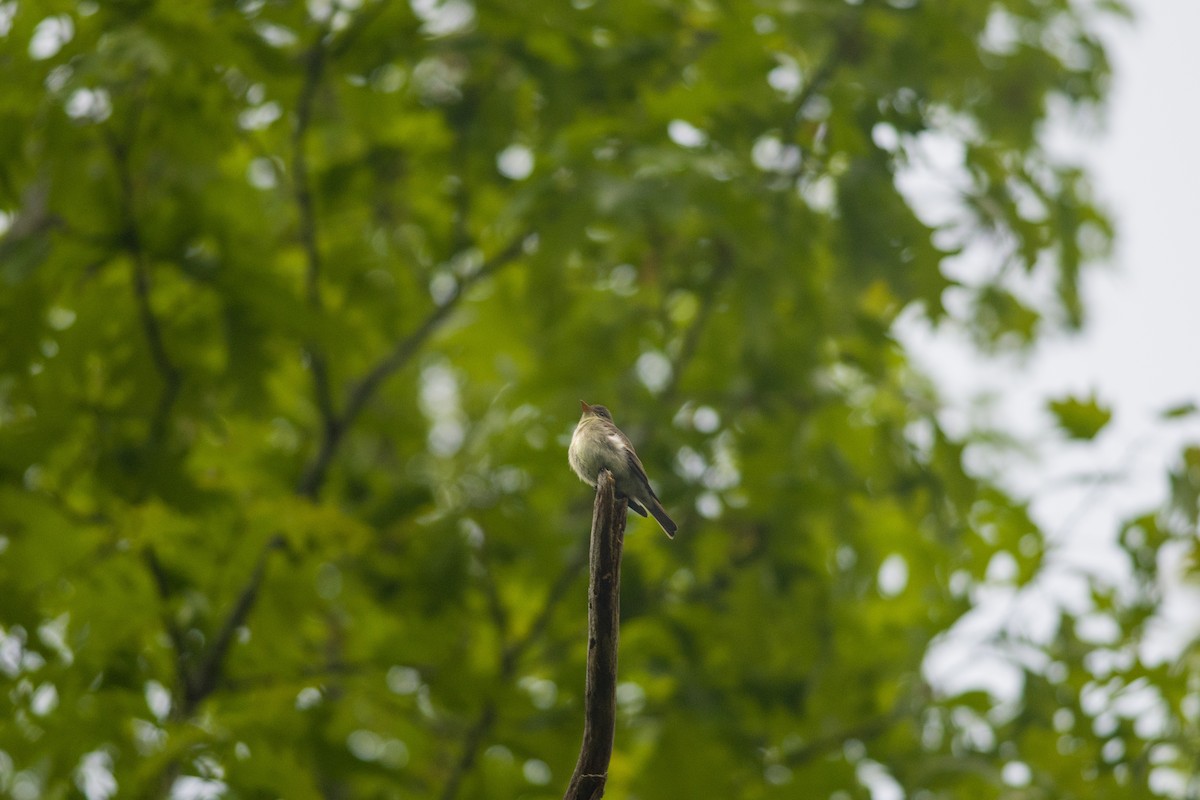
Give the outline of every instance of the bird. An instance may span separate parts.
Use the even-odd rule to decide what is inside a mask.
[[[591,405],[581,400],[582,415],[574,431],[568,451],[568,460],[571,467],[581,480],[595,487],[601,469],[608,469],[612,474],[618,495],[626,497],[630,509],[644,517],[652,515],[670,539],[674,537],[678,527],[667,514],[649,482],[645,470],[628,438],[615,424],[609,409],[602,405]]]

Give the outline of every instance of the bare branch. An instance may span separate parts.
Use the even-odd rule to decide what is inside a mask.
[[[608,470],[601,470],[598,480],[590,542],[588,637],[588,650],[585,688],[584,729],[579,758],[563,800],[595,800],[603,796],[615,735],[616,707],[615,702],[619,624],[620,563],[626,517],[627,500],[615,498],[614,480]]]

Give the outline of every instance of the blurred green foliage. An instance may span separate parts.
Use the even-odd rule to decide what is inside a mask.
[[[1120,534],[1137,586],[1092,586],[1094,608],[1060,614],[1051,642],[991,641],[1022,676],[1017,697],[944,690],[927,682],[922,661],[987,586],[1024,587],[1042,574],[1048,545],[1023,504],[963,466],[970,440],[942,429],[936,393],[892,335],[899,314],[967,326],[984,349],[1033,343],[1045,328],[1080,324],[1079,270],[1105,253],[1112,232],[1077,165],[1054,159],[1041,142],[1052,113],[1087,112],[1101,102],[1110,76],[1095,26],[1120,6],[1059,0],[841,0],[500,2],[496,0],[6,1],[0,11],[0,781],[11,797],[119,796],[556,798],[573,767],[581,725],[589,493],[566,468],[565,445],[581,399],[608,404],[634,441],[681,531],[673,543],[635,519],[626,544],[619,729],[608,789],[611,797],[863,798],[891,783],[911,797],[1143,797],[1161,793],[1196,750],[1195,665],[1143,666],[1136,647],[1157,601],[1158,552],[1195,533],[1196,455],[1171,482],[1186,513],[1141,516]],[[1148,727],[1105,702],[1134,686],[1158,692],[1162,724]],[[924,169],[942,189],[940,220],[925,215],[896,177]],[[1080,619],[1100,614],[1116,623],[1101,672]],[[1030,274],[1054,291],[1033,300],[1014,289],[1012,274]],[[968,270],[950,268],[964,247],[984,242],[988,255]]]

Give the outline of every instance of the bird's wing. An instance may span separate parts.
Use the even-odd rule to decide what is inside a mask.
[[[632,444],[628,438],[615,424],[607,423],[605,427],[605,434],[609,440],[618,451],[623,451],[624,455],[631,470],[638,480],[643,484],[650,496],[657,500],[657,496],[650,484],[644,468],[634,449]]]
[[[628,464],[634,474],[644,486],[651,497],[657,500],[658,498],[650,484],[644,468],[628,439],[622,434],[620,435],[625,444],[625,456]]]

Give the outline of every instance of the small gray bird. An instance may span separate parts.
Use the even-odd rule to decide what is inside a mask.
[[[617,493],[627,498],[629,508],[644,517],[651,513],[669,537],[673,538],[678,527],[667,514],[650,485],[644,469],[629,440],[615,424],[608,409],[601,405],[591,405],[581,401],[583,413],[574,431],[568,453],[570,466],[582,480],[592,486],[596,486],[600,470],[606,468],[612,473]]]

